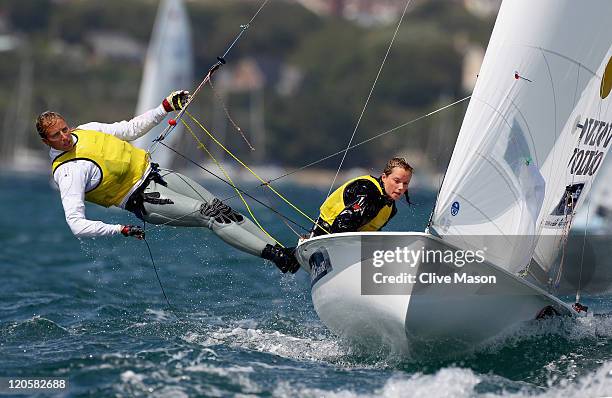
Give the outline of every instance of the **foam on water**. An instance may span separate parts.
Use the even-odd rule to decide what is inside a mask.
[[[477,374],[471,370],[459,368],[444,368],[431,375],[419,373],[409,376],[397,374],[391,377],[385,382],[383,386],[367,393],[360,393],[350,389],[330,390],[311,388],[285,382],[280,383],[273,391],[273,397],[319,397],[323,396],[327,398],[370,398],[381,397],[385,398],[408,397],[421,398],[438,397],[442,398],[483,397],[513,397],[565,398],[602,397],[612,395],[612,362],[607,362],[595,372],[586,376],[575,382],[566,381],[560,385],[547,389],[536,388],[535,386],[523,386],[519,388],[502,389],[501,391],[487,391],[486,384],[497,377]],[[500,382],[495,380],[496,385]],[[513,383],[519,385],[522,383]]]
[[[154,309],[146,309],[146,314],[152,315],[154,320],[157,321],[166,321],[172,319],[177,317],[171,312],[165,311],[166,310]]]
[[[552,317],[547,319],[537,320],[527,323],[516,329],[509,331],[497,340],[505,344],[514,340],[523,340],[529,338],[554,335],[562,337],[569,340],[598,339],[604,337],[612,337],[612,317],[607,314],[597,314],[589,313],[588,316],[580,317]]]
[[[292,385],[288,383],[281,383],[273,392],[274,397],[322,397],[340,398],[399,397],[437,397],[441,398],[450,397],[468,397],[474,395],[474,387],[482,380],[470,370],[453,368],[442,369],[433,375],[416,374],[408,377],[401,375],[395,375],[388,379],[382,387],[367,393],[360,393],[350,390],[328,391],[315,388],[300,387],[299,385]]]
[[[238,327],[229,328],[225,327],[212,330],[204,334],[190,332],[182,337],[185,341],[198,344],[205,347],[210,347],[220,345],[226,345],[237,348],[277,355],[286,358],[316,361],[334,359],[346,354],[338,340],[325,338],[320,340],[304,337],[296,337],[284,334],[278,331],[263,330],[255,328]]]
[[[305,368],[297,363],[293,366],[273,366],[268,363],[253,361],[239,365],[228,363],[213,352],[214,356],[198,355],[192,359],[187,351],[169,356],[169,360],[159,363],[138,361],[137,370],[127,370],[121,373],[121,382],[113,387],[120,394],[160,396],[204,394],[208,396],[225,396],[229,394],[261,394],[279,397],[336,397],[340,398],[403,397],[538,397],[546,398],[563,397],[607,396],[612,394],[612,361],[607,361],[594,371],[573,380],[567,378],[557,382],[550,380],[547,387],[511,380],[492,374],[482,374],[470,369],[454,366],[444,367],[430,374],[418,372],[412,374],[396,370],[380,384],[381,372],[374,369],[364,372],[357,369],[335,369],[319,357],[313,362],[322,366],[305,373]],[[271,383],[261,376],[270,371],[299,375],[289,380],[282,380]],[[330,388],[317,388],[317,380],[329,375],[337,380],[338,386]],[[192,334],[184,337],[185,341],[196,342],[203,336]],[[230,338],[238,332],[228,330],[224,333]],[[361,385],[347,388],[341,385]],[[304,361],[304,356],[299,354],[298,359]],[[246,330],[237,333],[249,335]]]
[[[215,396],[226,396],[232,391],[247,394],[259,393],[263,389],[248,376],[256,371],[252,366],[224,365],[212,361],[204,355],[197,355],[192,359],[189,351],[183,351],[159,362],[138,360],[135,362],[114,356],[114,360],[121,360],[123,364],[115,366],[131,367],[121,373],[119,383],[114,383],[113,389],[118,395],[143,396],[177,396],[177,397],[198,395]]]

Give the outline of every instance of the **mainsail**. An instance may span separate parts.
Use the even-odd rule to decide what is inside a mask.
[[[612,131],[612,96],[609,89],[612,72],[612,24],[608,23],[612,12],[612,0],[581,2],[570,0],[510,0],[502,4],[473,94],[438,198],[430,229],[444,239],[461,247],[487,247],[488,259],[512,273],[520,271],[533,259],[546,273],[554,263],[573,213],[584,201],[611,145]]]
[[[182,0],[162,0],[159,7],[146,57],[144,71],[136,111],[137,115],[159,105],[164,97],[174,90],[183,89],[189,89],[193,84],[193,56],[190,26],[185,7]],[[162,124],[134,142],[137,146],[147,149],[155,138],[162,132],[166,125]],[[154,155],[155,161],[166,167],[171,167],[172,152],[159,148]],[[180,126],[177,126],[173,132],[164,142],[171,147],[181,135]]]

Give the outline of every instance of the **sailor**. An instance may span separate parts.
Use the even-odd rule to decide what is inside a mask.
[[[328,232],[333,233],[363,231],[377,231],[384,227],[387,223],[397,212],[395,201],[404,196],[409,204],[408,187],[412,175],[413,169],[404,158],[393,157],[387,164],[381,176],[377,178],[369,175],[357,177],[347,182],[332,193],[320,207],[320,215],[313,230],[313,236],[323,235]]]
[[[134,213],[137,217],[150,223],[189,227],[207,227],[227,243],[242,251],[273,261],[283,273],[290,272],[294,273],[300,268],[291,249],[282,248],[248,219],[218,199],[196,182],[177,172],[161,168],[150,160],[147,152],[129,143],[145,134],[163,120],[169,112],[180,110],[189,100],[189,92],[176,90],[163,100],[162,104],[130,120],[110,124],[91,122],[71,128],[59,113],[48,111],[40,114],[36,121],[36,128],[43,142],[50,147],[53,177],[59,188],[66,220],[73,234],[78,237],[103,236],[120,234],[144,240],[145,232],[141,227],[133,225],[113,225],[86,219],[84,200],[106,207],[116,206]]]

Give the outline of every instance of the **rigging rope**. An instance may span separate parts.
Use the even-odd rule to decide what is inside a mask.
[[[351,146],[348,149],[353,149],[383,136],[397,131],[402,128],[415,123],[467,100],[471,98],[471,94],[467,96],[442,107],[397,126],[369,138]],[[260,184],[259,188],[267,184],[284,178],[297,173],[322,162],[343,153],[346,149],[343,149],[307,164],[289,172],[269,180],[265,183]]]
[[[256,224],[264,233],[278,244],[283,247],[285,247],[267,231],[260,223],[256,217],[253,213],[250,207],[242,195],[229,175],[220,163],[216,159],[213,155],[204,144],[197,136],[186,122],[182,120],[183,125],[186,127],[189,132],[198,143],[198,148],[200,148],[208,154],[208,155],[219,168],[225,176],[244,204],[247,210]],[[189,113],[187,114],[191,117]]]
[[[231,50],[233,47],[238,41],[244,32],[249,28],[251,24],[266,5],[269,1],[270,0],[264,0],[264,1],[248,23],[240,26],[241,30],[240,32],[232,43],[225,52],[221,58],[225,58]]]
[[[200,127],[210,138],[228,154],[242,166],[258,179],[262,184],[266,186],[282,200],[286,203],[292,208],[300,214],[316,225],[323,229],[325,232],[330,233],[309,216],[287,199],[278,191],[265,181],[247,165],[235,155],[220,142],[194,117],[188,112],[186,112],[190,119]]]
[[[587,209],[587,216],[584,234],[583,239],[583,243],[582,247],[580,267],[578,287],[577,289],[575,302],[578,303],[580,302],[580,298],[581,284],[583,267],[584,259],[584,253],[586,242],[586,238],[588,229],[590,212],[591,201],[589,199],[589,203]]]
[[[326,198],[328,198],[331,193],[337,178],[342,166],[353,140],[370,100],[377,83],[397,35],[403,21],[403,19],[406,13],[411,0],[407,0],[406,4],[397,26],[393,36],[390,42],[385,55],[378,71],[367,98],[352,134],[346,149],[345,150],[342,159],[331,184],[328,192]]]
[[[212,80],[213,79],[209,79],[209,84],[215,96],[221,105],[225,113],[227,118],[230,122],[236,131],[239,132],[243,139],[249,147],[251,151],[255,151],[255,149],[245,135],[241,127],[235,122],[231,116],[227,107],[221,96],[217,91],[213,85]]]
[[[350,150],[388,134],[395,132],[400,129],[409,125],[417,122],[433,115],[441,111],[456,105],[471,98],[471,94],[461,99],[453,102],[419,117],[385,131],[358,143],[348,148]],[[258,188],[275,181],[297,173],[324,161],[334,157],[344,152],[346,150],[344,149],[307,164],[299,168],[269,180],[265,183],[260,184]],[[236,195],[224,199],[224,201],[232,199],[236,197]]]
[[[289,229],[299,238],[297,239],[301,238],[301,236],[287,221],[282,218],[280,218],[281,220],[287,227]],[[264,189],[264,194],[268,200],[268,204],[272,207],[272,202],[273,202],[270,194],[269,191],[265,190]]]
[[[179,112],[174,120],[177,121],[181,120],[182,116],[198,94],[204,85],[209,82],[213,75],[220,67],[226,63],[225,59],[231,50],[250,26],[261,11],[270,0],[264,0],[261,5],[247,24],[240,25],[240,31],[221,57],[217,57],[217,62],[211,66],[207,74],[197,87],[186,104]],[[169,124],[159,136],[152,143],[148,150],[149,154],[152,155],[156,150],[158,143],[161,143],[166,137],[170,135],[177,123]]]
[[[164,288],[160,278],[158,272],[152,253],[150,246],[147,240],[143,237],[142,239],[146,245],[152,264],[158,282],[166,302],[168,306],[168,308],[178,319],[178,317],[175,312],[174,312],[167,296]],[[146,222],[143,222],[143,231],[146,231]]]
[[[575,213],[575,203],[573,194],[568,186],[566,189],[566,193],[567,197],[565,206],[566,206],[565,220],[566,222],[562,231],[560,244],[562,245],[562,250],[560,262],[557,273],[554,283],[554,288],[555,290],[559,288],[561,278],[565,261],[565,257],[567,245],[568,240],[571,227]],[[567,210],[570,210],[568,215]]]
[[[162,142],[160,144],[194,165],[204,171],[221,181],[231,186],[231,184],[211,171],[178,151]],[[304,230],[304,231],[309,232],[310,230],[296,222],[295,221],[272,208],[261,201],[240,188],[236,187],[240,192],[268,209],[288,221]]]

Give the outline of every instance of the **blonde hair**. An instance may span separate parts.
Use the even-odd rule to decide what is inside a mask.
[[[383,173],[387,176],[391,174],[394,167],[400,167],[406,170],[406,171],[413,172],[413,167],[408,164],[404,158],[396,157],[394,157],[388,161],[383,171]]]
[[[41,138],[46,138],[46,130],[48,126],[54,122],[59,119],[65,120],[62,115],[56,112],[50,111],[45,111],[38,116],[36,120],[36,128]]]

